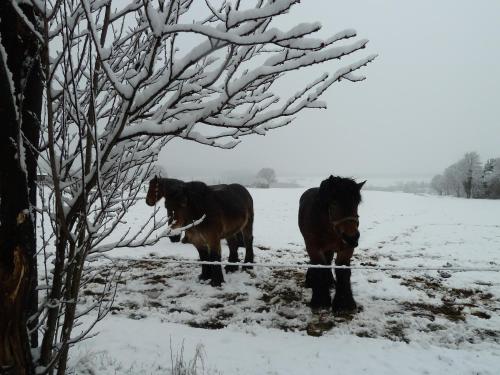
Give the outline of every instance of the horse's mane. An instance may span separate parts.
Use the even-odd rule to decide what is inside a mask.
[[[206,213],[205,211],[207,200],[207,196],[210,192],[209,188],[204,182],[198,181],[185,182],[184,190],[188,199],[189,205],[191,209],[194,214],[199,214]]]
[[[351,178],[335,176],[331,175],[330,177],[322,181],[319,188],[319,194],[318,198],[325,202],[329,202],[333,200],[346,201],[350,201],[357,206],[362,201],[359,184],[355,180]]]
[[[157,178],[158,185],[161,191],[166,194],[167,194],[168,191],[171,195],[174,192],[180,191],[184,182],[180,180],[176,179],[168,178]]]

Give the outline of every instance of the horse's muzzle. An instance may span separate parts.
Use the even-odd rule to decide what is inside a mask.
[[[342,238],[343,242],[349,246],[354,248],[358,246],[359,238],[360,238],[360,234],[359,232],[355,232],[357,233],[351,236],[350,236],[344,233],[342,234]]]
[[[181,235],[175,235],[173,236],[169,236],[170,241],[174,243],[179,242],[181,239]]]

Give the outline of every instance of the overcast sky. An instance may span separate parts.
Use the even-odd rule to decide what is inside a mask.
[[[263,167],[273,167],[279,176],[295,175],[324,176],[332,173],[357,177],[372,176],[429,176],[440,172],[468,151],[477,151],[483,160],[500,155],[500,0],[463,1],[459,0],[420,0],[416,1],[384,0],[358,1],[304,0],[278,24],[285,30],[299,22],[320,21],[323,26],[321,36],[327,36],[346,28],[356,28],[359,37],[370,39],[368,49],[357,53],[357,59],[376,52],[379,57],[361,72],[368,78],[360,83],[343,82],[332,85],[322,99],[328,103],[328,110],[306,110],[289,126],[271,131],[266,136],[248,136],[233,150],[220,150],[181,140],[171,142],[161,153],[160,162],[171,175],[214,175],[235,171],[254,173]],[[287,81],[287,92],[296,91],[301,85],[325,71],[333,72],[340,67],[339,63],[329,63],[300,74]]]

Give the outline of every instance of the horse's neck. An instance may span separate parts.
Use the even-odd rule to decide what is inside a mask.
[[[166,197],[167,186],[170,184],[176,183],[179,181],[180,183],[180,180],[171,179],[165,178],[160,178],[158,181],[158,190],[160,197]]]
[[[319,196],[317,196],[313,203],[313,205],[317,211],[323,214],[328,215],[329,206],[329,202],[327,202],[323,197],[323,199]]]

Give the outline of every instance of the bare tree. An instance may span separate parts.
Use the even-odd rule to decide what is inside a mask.
[[[433,188],[439,195],[443,195],[445,192],[445,179],[442,174],[438,174],[433,177],[430,184],[431,188]]]
[[[481,163],[479,155],[475,152],[470,152],[465,154],[462,159],[446,168],[443,174],[434,176],[431,182],[431,187],[435,189],[439,194],[454,195],[458,197],[475,198],[480,198],[488,195],[488,182],[491,178],[493,168],[493,164],[486,164],[484,168]]]
[[[475,152],[469,152],[464,155],[464,157],[457,163],[457,167],[460,175],[460,179],[464,189],[467,198],[478,197],[481,193],[481,183],[482,167],[479,155]]]
[[[288,11],[298,0],[260,0],[251,5],[240,1],[222,2],[217,7],[206,1],[206,18],[193,20],[193,0],[134,0],[116,5],[110,0],[61,0],[52,2],[32,1],[43,26],[40,32],[33,29],[43,48],[45,87],[39,166],[40,173],[51,177],[51,188],[41,188],[38,208],[41,213],[43,233],[39,249],[45,261],[41,277],[46,287],[37,315],[43,335],[37,367],[38,373],[65,373],[69,347],[87,336],[94,325],[72,332],[79,317],[94,310],[95,322],[104,318],[112,302],[113,277],[104,285],[102,295],[90,309],[80,311],[78,302],[81,286],[96,275],[91,263],[111,249],[148,245],[173,232],[166,227],[166,218],[154,222],[151,217],[141,228],[127,228],[123,221],[126,212],[136,202],[138,193],[149,176],[160,149],[176,137],[216,147],[233,149],[244,135],[259,134],[289,124],[297,113],[307,108],[324,108],[325,104],[318,99],[333,83],[343,80],[357,82],[365,78],[354,73],[376,57],[369,56],[322,75],[283,101],[275,92],[275,86],[291,71],[329,61],[337,61],[365,47],[367,40],[350,41],[357,36],[354,30],[344,30],[327,39],[311,38],[320,28],[319,23],[301,24],[285,32],[271,27],[272,20]],[[113,243],[107,238],[119,227],[124,234]]]
[[[256,183],[257,187],[269,187],[272,183],[276,182],[276,174],[273,168],[263,168],[257,173],[256,178]]]
[[[487,160],[483,169],[483,184],[485,192],[485,196],[489,198],[496,199],[500,199],[500,158],[492,159]]]
[[[458,197],[464,196],[462,180],[461,172],[456,162],[450,166],[445,169],[443,175],[444,182],[443,187],[447,195],[454,195]]]

